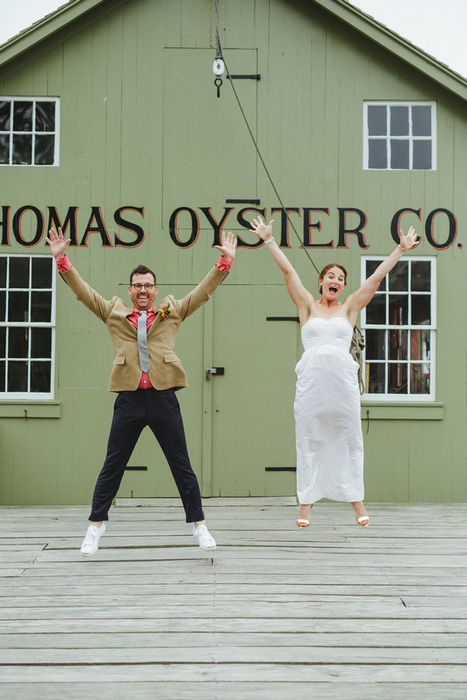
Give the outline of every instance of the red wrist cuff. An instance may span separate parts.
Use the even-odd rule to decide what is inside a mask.
[[[55,259],[57,266],[59,272],[65,272],[69,270],[73,267],[72,263],[68,259],[67,255],[64,255],[63,257]]]
[[[221,256],[216,266],[219,270],[228,272],[230,270],[233,260],[227,258],[223,256]]]

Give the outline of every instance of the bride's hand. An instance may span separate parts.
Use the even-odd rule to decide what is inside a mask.
[[[250,225],[253,226],[249,230],[257,235],[260,239],[264,241],[272,237],[272,225],[274,220],[271,220],[267,225],[259,215],[257,219],[253,219]]]
[[[421,239],[418,238],[413,226],[411,226],[406,236],[400,228],[399,233],[400,241],[400,245],[403,251],[409,250],[415,247],[419,244]]]

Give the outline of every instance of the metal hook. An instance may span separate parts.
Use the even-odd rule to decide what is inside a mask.
[[[217,89],[217,96],[219,99],[220,95],[220,87],[222,86],[223,82],[221,78],[219,77],[217,77],[214,81],[214,83]]]

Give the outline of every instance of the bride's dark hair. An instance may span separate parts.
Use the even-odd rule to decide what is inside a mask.
[[[319,276],[320,281],[331,268],[336,267],[343,271],[344,275],[344,282],[346,285],[347,281],[347,272],[346,268],[342,265],[337,263],[330,263],[332,264],[327,264],[322,270]],[[320,283],[319,288],[319,293],[322,294],[322,287]]]

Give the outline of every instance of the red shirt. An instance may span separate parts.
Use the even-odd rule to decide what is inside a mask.
[[[73,267],[66,254],[61,258],[56,258],[57,267],[59,272],[66,272]],[[233,261],[222,256],[216,265],[216,267],[222,271],[229,271]],[[138,388],[141,388],[145,389],[152,388],[152,385],[148,373],[142,371],[140,382]],[[133,306],[133,313],[127,316],[128,320],[137,330],[139,314],[139,310]],[[154,311],[154,309],[148,309],[147,318],[147,330],[148,332],[157,315]]]

